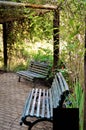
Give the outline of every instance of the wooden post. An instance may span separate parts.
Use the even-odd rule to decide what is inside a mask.
[[[54,71],[57,66],[59,58],[59,25],[60,21],[59,18],[60,20],[59,15],[59,10],[60,9],[54,11],[53,27],[53,38],[54,42],[53,49],[54,49],[53,56],[54,54],[53,59],[54,57],[53,62],[53,69]]]
[[[86,130],[86,16],[85,18],[85,48],[84,61],[84,130]]]
[[[6,23],[3,23],[3,49],[4,61],[4,70],[7,70],[7,34],[6,29],[7,31]]]
[[[12,33],[13,22],[7,22],[3,23],[3,48],[4,62],[4,70],[7,70],[8,64],[8,58],[10,62],[9,55],[11,57],[10,51],[12,51],[12,45],[14,41],[13,42],[11,38],[13,38],[9,35]]]

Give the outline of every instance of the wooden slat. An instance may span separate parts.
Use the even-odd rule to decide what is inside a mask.
[[[28,78],[32,76],[28,73],[28,71],[20,71],[16,73],[19,74],[23,76],[28,76]],[[34,77],[32,77],[32,78],[33,78]]]
[[[40,115],[40,110],[41,98],[42,89],[39,89],[38,101],[37,105],[37,109],[36,116],[39,117]]]
[[[55,105],[54,103],[55,106],[53,107],[55,108],[59,106],[59,101],[61,100],[59,90],[58,92],[59,84],[56,84],[56,81],[54,85],[54,91],[53,89],[54,93],[54,98],[53,96],[54,100]],[[57,89],[57,87],[58,87],[58,88]]]
[[[34,113],[36,101],[38,90],[36,87],[35,92],[35,96],[34,94],[32,105],[30,115],[32,116],[36,115]]]
[[[63,76],[60,72],[59,74],[62,79],[65,89],[66,90],[70,91],[69,90],[68,85]]]
[[[59,102],[61,99],[62,92],[60,88],[61,87],[58,80],[56,74],[55,77],[53,81],[51,89],[52,93],[53,105],[54,109],[55,108],[59,106]]]
[[[56,75],[55,76],[55,81],[58,91],[59,95],[63,94],[62,93],[61,88],[60,90],[60,85]]]
[[[57,97],[59,98],[61,94],[60,85],[57,79],[56,74],[55,77],[55,82],[54,80],[56,89],[55,90],[57,91],[58,95]],[[56,93],[56,95],[57,95],[57,94]]]
[[[32,93],[29,93],[28,98],[25,103],[25,106],[24,106],[21,118],[25,118],[27,109],[27,105],[29,101],[30,100],[28,100],[31,94]]]
[[[35,66],[34,68],[34,66],[30,69],[36,70],[40,70],[44,72],[49,70],[47,69],[49,68],[44,68]]]
[[[46,114],[48,119],[49,117],[50,119],[50,115],[49,106],[49,95],[48,97],[49,94],[47,89],[46,96],[46,106],[47,114]]]
[[[36,68],[34,67],[39,68],[48,69],[48,64],[47,66],[41,65],[41,64],[40,62],[37,66],[37,64],[33,64],[33,66],[31,67]]]
[[[57,76],[59,80],[60,88],[63,94],[65,90],[64,88],[64,85],[62,81],[60,76],[59,75],[58,73]]]
[[[35,72],[29,71],[27,71],[27,75],[30,76],[38,78],[36,77],[40,78],[38,77],[42,78],[40,77],[45,77],[45,76]]]
[[[45,95],[45,89],[43,89],[43,93],[42,100],[42,110],[41,117],[43,118],[45,115],[45,98],[46,100]]]
[[[45,70],[42,68],[31,68],[30,71],[38,72],[46,74],[47,72],[45,71],[49,71],[47,69]]]
[[[50,99],[50,109],[51,119],[53,116],[53,107],[52,96],[51,89],[49,89],[49,93],[50,97],[49,95]]]
[[[32,65],[41,66],[42,67],[46,67],[44,68],[48,67],[48,64],[40,62],[36,62],[35,61],[31,62]]]
[[[35,78],[39,77],[37,78],[41,77],[39,78],[45,77],[43,75],[29,71],[20,71],[16,73],[22,76],[25,76],[29,78],[32,78],[37,77]]]
[[[36,70],[40,70],[44,72],[49,70],[47,69],[49,68],[37,67],[39,66],[34,66],[29,69],[33,70],[31,69]]]
[[[34,89],[30,91],[27,99],[25,103],[24,110],[23,108],[22,118],[28,115],[29,113],[30,106],[31,102]]]
[[[29,116],[31,104],[33,96],[34,90],[33,88],[31,92],[31,93],[28,99],[28,102],[25,104],[27,104],[26,111],[25,115],[27,116],[28,114]]]
[[[54,88],[52,91],[52,93],[53,105],[54,109],[55,108],[57,107],[59,102],[58,97],[58,95],[57,97],[58,93]],[[55,87],[55,82],[54,85],[53,87]],[[57,93],[57,94],[56,94],[56,93]]]
[[[54,85],[55,83],[53,81],[51,89],[52,93],[52,94],[53,106],[54,108],[54,93],[53,88],[54,90]]]

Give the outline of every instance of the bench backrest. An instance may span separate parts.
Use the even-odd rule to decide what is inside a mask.
[[[60,72],[56,74],[51,87],[52,98],[53,104],[53,108],[62,107],[64,101],[66,97],[69,93],[69,89],[67,84],[62,74]]]
[[[47,76],[49,71],[49,65],[48,64],[43,62],[39,62],[31,61],[30,65],[29,66],[29,70],[33,72],[35,72],[42,75]]]

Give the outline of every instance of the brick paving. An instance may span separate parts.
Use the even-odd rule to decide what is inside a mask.
[[[34,84],[29,81],[27,81],[23,79],[22,80],[21,82],[18,82],[18,76],[14,73],[1,73],[0,76],[0,130],[28,130],[28,127],[24,125],[22,126],[19,125],[20,117],[21,117],[21,113],[23,109],[24,104],[29,91],[30,91],[33,86],[33,85]],[[52,123],[46,122],[43,122],[39,123],[35,126],[34,126],[32,130],[52,130]],[[41,86],[39,83],[35,85],[37,86],[35,87],[47,87],[42,85]],[[34,120],[34,118],[31,119]]]

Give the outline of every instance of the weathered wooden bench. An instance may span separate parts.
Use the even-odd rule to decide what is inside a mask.
[[[27,99],[25,105],[21,118],[20,125],[24,124],[23,123],[28,126],[29,126],[28,130],[32,130],[30,129],[37,123],[41,121],[48,121],[53,122],[53,108],[57,108],[61,107],[62,108],[64,102],[69,93],[69,89],[67,84],[63,76],[59,71],[57,74],[56,72],[55,78],[54,78],[50,89],[42,89],[34,88],[30,91]],[[29,117],[37,117],[35,118],[38,119],[33,122],[27,120],[28,118]]]
[[[31,61],[30,65],[29,66],[28,70],[23,71],[25,70],[22,71],[18,71],[17,74],[19,76],[19,80],[18,80],[20,83],[20,78],[22,77],[26,79],[31,81],[35,81],[35,79],[43,79],[47,78],[47,77],[49,73],[49,65],[48,64],[43,62],[39,62]]]

